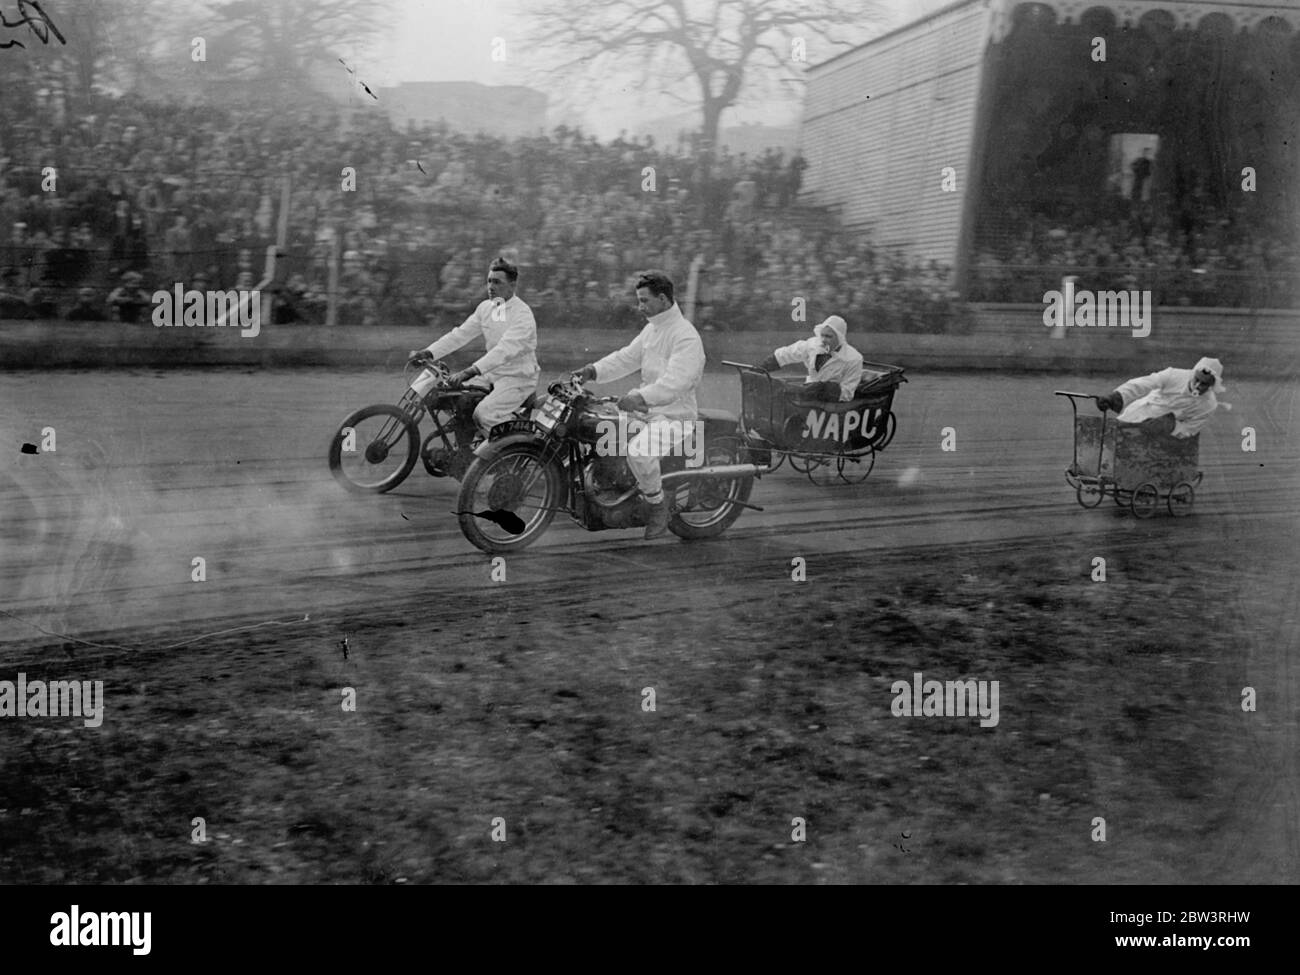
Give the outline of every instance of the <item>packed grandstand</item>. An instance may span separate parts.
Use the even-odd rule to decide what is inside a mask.
[[[129,96],[100,98],[94,113],[53,119],[12,102],[0,111],[0,317],[146,320],[149,295],[158,288],[250,288],[261,277],[266,247],[275,241],[282,180],[291,180],[287,256],[276,293],[276,321],[325,322],[332,262],[337,262],[338,324],[442,325],[460,320],[478,298],[487,261],[501,251],[521,264],[525,293],[543,323],[620,327],[637,322],[629,284],[639,268],[667,267],[684,281],[693,263],[699,268],[695,320],[707,330],[770,328],[789,321],[792,299],[806,299],[809,318],[834,312],[878,331],[959,331],[967,325],[966,301],[1038,302],[1045,284],[1082,269],[1117,288],[1157,272],[1160,303],[1191,306],[1296,307],[1298,259],[1295,240],[1223,215],[1187,233],[1149,206],[1136,214],[1118,197],[1102,207],[1052,213],[1009,207],[1000,217],[999,247],[976,252],[967,295],[953,291],[950,268],[873,245],[870,235],[841,228],[834,210],[811,205],[803,184],[804,157],[770,150],[756,159],[723,151],[711,158],[685,137],[672,147],[623,136],[603,143],[572,128],[510,139],[391,124],[386,114],[324,106],[203,111]],[[355,192],[342,191],[344,166],[356,169]],[[48,166],[57,172],[57,192],[48,191]]]

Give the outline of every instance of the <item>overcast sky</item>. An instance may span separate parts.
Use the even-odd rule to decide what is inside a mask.
[[[520,0],[396,0],[402,13],[394,40],[366,67],[379,86],[407,81],[436,81],[469,80],[491,85],[522,84],[546,89],[540,76],[542,68],[520,37],[520,22],[515,15]],[[611,137],[633,117],[650,118],[686,112],[691,108],[665,96],[639,91],[634,78],[612,79],[601,99],[585,98],[581,105],[565,109],[562,92],[551,91],[553,116],[581,113],[588,129],[603,137]],[[742,122],[783,123],[797,113],[797,103],[792,100],[784,104],[770,103],[751,106],[724,116],[724,125]],[[890,28],[947,5],[952,0],[879,0],[891,18]],[[491,55],[494,37],[506,40],[506,60],[493,61]],[[809,62],[819,60],[810,46]],[[356,52],[358,62],[367,62],[361,52]]]

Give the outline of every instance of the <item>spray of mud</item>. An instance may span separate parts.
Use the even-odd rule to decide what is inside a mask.
[[[303,603],[302,571],[354,567],[360,557],[328,543],[350,502],[325,471],[325,450],[335,417],[314,415],[258,376],[231,373],[218,410],[224,419],[196,415],[184,394],[194,377],[173,373],[141,380],[112,372],[50,377],[7,375],[0,407],[0,448],[7,454],[0,468],[0,607],[34,627],[8,617],[0,623],[0,643],[41,639],[40,629],[82,637],[149,625],[187,626],[257,611],[311,612]],[[45,427],[54,429],[54,450],[40,450]],[[291,551],[295,570],[285,571],[283,550]],[[39,449],[24,453],[23,443]]]

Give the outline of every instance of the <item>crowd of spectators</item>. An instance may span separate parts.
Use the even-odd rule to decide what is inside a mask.
[[[460,319],[480,296],[486,264],[503,251],[523,267],[522,291],[539,314],[557,323],[620,326],[635,319],[630,281],[645,266],[665,267],[684,285],[699,256],[697,320],[706,329],[782,327],[799,303],[808,317],[836,312],[870,327],[941,327],[953,304],[944,270],[914,265],[839,233],[823,214],[797,203],[805,160],[773,148],[753,158],[724,149],[711,158],[686,138],[671,148],[623,135],[606,143],[563,126],[546,135],[511,139],[451,132],[442,127],[396,128],[381,112],[343,113],[330,107],[203,112],[127,98],[108,100],[98,114],[57,123],[30,117],[8,118],[0,136],[0,224],[9,234],[0,256],[0,315],[34,317],[54,307],[66,317],[142,320],[154,288],[251,288],[261,278],[267,245],[275,240],[282,176],[291,177],[287,267],[279,277],[275,315],[282,321],[324,322],[333,260],[338,262],[339,323],[437,324]],[[57,192],[43,191],[44,170],[57,170]]]
[[[98,113],[56,121],[0,108],[0,317],[52,317],[144,321],[154,289],[252,289],[262,276],[267,246],[276,240],[282,177],[291,177],[287,256],[276,284],[275,321],[325,322],[333,267],[337,265],[338,323],[443,326],[460,320],[482,295],[482,280],[491,257],[502,252],[522,266],[521,292],[544,323],[620,327],[636,321],[630,283],[640,268],[663,267],[684,287],[694,265],[698,276],[697,324],[706,329],[786,328],[800,306],[807,321],[839,313],[855,328],[878,331],[958,331],[967,319],[947,268],[910,261],[839,230],[830,215],[798,202],[805,160],[772,148],[754,159],[722,150],[713,157],[685,138],[672,148],[623,135],[606,143],[564,126],[529,138],[458,134],[443,127],[396,128],[380,110],[344,111],[328,106],[204,111],[124,97],[103,100]],[[974,299],[1040,301],[1047,268],[1076,263],[1127,275],[1140,266],[1191,273],[1182,250],[1157,228],[1136,244],[1108,224],[1061,230],[1024,215],[1025,235],[1002,253],[979,254]],[[1258,266],[1258,247],[1214,239],[1200,242],[1199,266],[1211,273]],[[1178,297],[1195,305],[1206,298],[1193,277]],[[57,174],[56,192],[48,192],[49,167]],[[1258,297],[1243,284],[1242,304]]]
[[[986,243],[978,252],[971,269],[971,300],[1038,304],[1046,291],[1060,288],[1064,275],[1078,277],[1078,287],[1093,290],[1150,290],[1156,305],[1243,308],[1293,308],[1300,304],[1300,251],[1293,242],[1271,237],[1242,213],[1213,216],[1190,227],[1172,217],[1171,212],[1147,205],[1128,213],[1114,212],[1100,219],[1078,211],[1051,215],[1009,207],[1001,223],[1016,229],[997,244]]]

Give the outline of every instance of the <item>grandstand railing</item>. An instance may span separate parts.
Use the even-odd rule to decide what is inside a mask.
[[[1062,290],[1065,277],[1074,276],[1076,291],[1151,291],[1153,306],[1258,310],[1300,308],[1300,275],[1274,270],[1257,270],[973,263],[965,300],[956,300],[929,276],[898,279],[868,289],[868,298],[861,308],[838,296],[833,307],[822,308],[810,297],[807,318],[836,314],[876,331],[964,334],[971,328],[966,303],[1014,303],[1041,306],[1047,292]],[[449,288],[438,278],[441,267],[432,254],[370,254],[339,270],[339,246],[309,246],[302,231],[285,251],[275,283],[277,304],[295,309],[289,320],[323,324],[327,321],[332,279],[337,279],[336,323],[447,326],[458,324],[483,297],[478,275],[472,269]],[[0,266],[12,271],[0,285],[22,295],[39,286],[62,316],[76,302],[78,289],[90,285],[104,301],[128,268],[144,272],[143,291],[149,292],[195,281],[201,271],[211,289],[237,288],[241,269],[252,277],[245,287],[258,284],[269,239],[258,237],[177,254],[146,247],[54,247],[41,249],[0,244]],[[596,270],[560,259],[528,268],[521,293],[542,319],[576,327],[635,328],[640,322],[623,267]],[[700,269],[694,321],[709,330],[740,331],[790,327],[791,304],[737,292]],[[763,281],[763,292],[784,289],[792,295],[808,294],[808,283]],[[291,295],[285,285],[296,278],[299,288]]]

